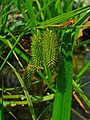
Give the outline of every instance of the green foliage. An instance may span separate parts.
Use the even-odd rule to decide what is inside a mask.
[[[68,31],[65,31],[63,36],[60,48],[60,57],[59,55],[60,59],[58,67],[59,66],[58,74],[56,82],[56,90],[54,104],[53,111],[52,120],[70,120],[71,103],[72,95],[72,39],[71,35],[72,37],[72,31],[70,30],[66,30]],[[57,112],[58,111],[60,112]]]
[[[1,82],[2,82],[2,92],[0,96],[0,120],[4,120],[4,113],[3,102],[4,90],[4,83],[3,78]]]

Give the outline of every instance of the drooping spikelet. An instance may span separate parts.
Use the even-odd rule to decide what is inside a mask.
[[[25,87],[28,88],[32,85],[31,84],[32,80],[31,82],[34,72],[34,66],[29,64],[28,65],[25,69],[25,72],[23,80],[24,84]]]
[[[43,37],[41,38],[43,38],[42,42],[43,50],[43,63],[50,66],[54,66],[56,64],[58,57],[59,46],[58,39],[58,35],[57,37],[56,32],[48,29],[45,30],[47,31],[44,31],[42,35]]]
[[[41,36],[34,36],[32,39],[31,51],[33,64],[36,68],[39,67],[43,66],[42,65],[42,53],[43,55],[42,50],[42,41]]]

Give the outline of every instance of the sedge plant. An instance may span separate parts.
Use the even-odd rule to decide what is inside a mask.
[[[29,94],[28,90],[27,89],[28,85],[31,85],[32,77],[34,75],[35,70],[42,79],[55,96],[54,101],[52,117],[51,119],[54,120],[70,120],[71,103],[72,97],[72,84],[79,94],[89,106],[90,102],[82,91],[80,87],[79,89],[77,83],[75,82],[72,77],[72,71],[73,67],[72,64],[73,52],[73,48],[76,42],[76,29],[80,29],[79,25],[89,16],[89,12],[85,12],[90,9],[90,5],[83,7],[79,8],[82,5],[78,5],[78,9],[71,11],[74,0],[64,1],[64,8],[62,8],[62,0],[52,0],[50,1],[46,0],[42,0],[42,5],[40,0],[33,1],[27,0],[21,2],[17,0],[9,1],[8,0],[7,7],[5,7],[3,2],[7,3],[3,0],[2,1],[2,5],[3,5],[0,18],[1,22],[0,23],[1,28],[0,29],[0,44],[2,45],[0,48],[4,47],[2,46],[6,46],[11,49],[10,50],[4,60],[2,64],[0,62],[0,71],[2,70],[5,64],[8,64],[15,73],[20,83],[21,87],[26,87],[26,90],[24,90],[25,97],[27,101],[23,102],[24,104],[28,104],[29,109],[31,113],[32,117],[33,120],[37,120],[37,118],[32,101],[33,96]],[[35,34],[30,38],[32,38],[31,53],[32,56],[31,61],[30,58],[20,49],[19,49],[17,45],[18,45],[25,34],[27,35],[28,32]],[[17,53],[25,62],[29,61],[30,65],[27,66],[25,70],[25,74],[24,78],[21,77],[19,73],[14,66],[9,63],[8,60],[12,53],[14,55],[17,60],[17,61],[21,68],[24,68],[21,61],[20,60],[17,56]],[[11,11],[13,14],[16,10],[17,13],[17,11],[21,14],[22,14],[24,20],[23,24],[17,23],[19,24],[13,24],[9,27],[7,27],[8,23],[8,15]],[[74,25],[69,26],[66,24],[63,23],[72,18],[78,18]],[[56,91],[54,85],[54,84],[52,80],[52,75],[54,70],[56,70],[57,74],[56,81]],[[80,78],[88,68],[90,64],[89,62],[88,65],[82,70],[80,72],[77,76],[77,79],[80,80]],[[17,26],[22,26],[22,32],[16,35],[12,33],[14,33]],[[59,27],[56,29],[54,25],[55,24],[63,24],[60,26],[66,25],[64,28]],[[44,110],[38,118],[38,120],[39,120],[40,116],[42,116],[45,112]],[[11,5],[13,4],[16,9],[11,9]],[[0,57],[3,56],[3,51],[0,52]],[[9,95],[7,99],[13,97]],[[78,17],[81,13],[82,17]],[[50,98],[47,98],[47,101],[50,100]],[[73,35],[75,35],[74,40],[73,39]],[[53,107],[51,103],[50,108]],[[37,102],[41,100],[37,99]],[[0,108],[1,112],[3,108]],[[3,105],[1,101],[1,106]],[[52,95],[51,99],[53,99]],[[9,34],[9,39],[8,37]],[[72,82],[73,79],[73,84]]]

